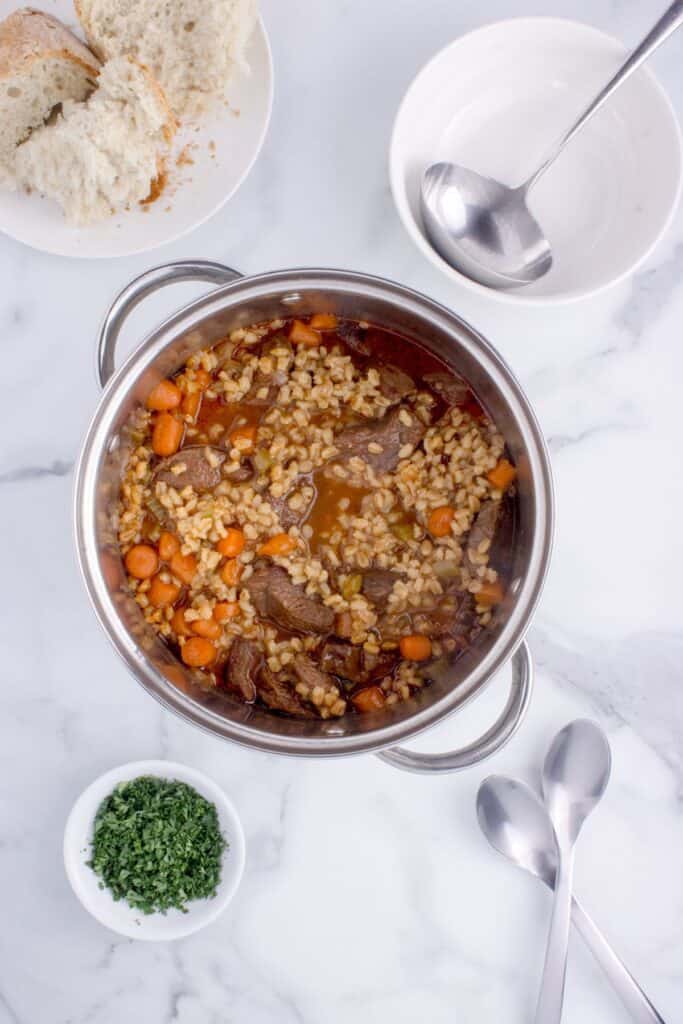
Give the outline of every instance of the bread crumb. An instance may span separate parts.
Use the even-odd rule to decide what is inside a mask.
[[[195,148],[190,144],[186,144],[176,158],[176,165],[179,166],[191,165],[195,163],[190,153],[190,149]]]

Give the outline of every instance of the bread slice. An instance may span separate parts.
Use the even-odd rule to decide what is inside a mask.
[[[225,96],[226,87],[237,68],[246,69],[245,48],[257,18],[256,0],[147,0],[75,0],[76,10],[91,46],[103,60],[122,55],[130,55],[149,68],[161,84],[175,113],[180,116],[197,114],[206,109],[212,102]]]
[[[33,129],[43,124],[57,105],[67,100],[82,100],[92,91],[100,62],[64,25],[50,15],[28,8],[16,11],[0,23],[0,184],[12,187],[16,184],[14,164],[16,147],[28,137]]]
[[[53,123],[39,128],[16,150],[16,177],[25,188],[38,191],[60,203],[71,223],[83,225],[102,220],[116,210],[144,200],[161,174],[176,124],[162,90],[148,70],[130,58],[122,57],[106,62],[100,73],[96,90],[85,103],[66,101],[60,114]]]

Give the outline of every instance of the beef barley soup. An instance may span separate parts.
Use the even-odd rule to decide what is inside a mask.
[[[432,354],[410,340],[374,326],[319,313],[308,320],[280,320],[235,331],[211,349],[195,353],[173,378],[158,382],[127,425],[133,444],[122,483],[116,527],[130,588],[148,623],[166,640],[186,665],[201,671],[207,687],[282,714],[312,719],[375,711],[407,699],[439,675],[491,624],[505,592],[501,539],[510,520],[516,470],[506,456],[504,440],[466,384]]]

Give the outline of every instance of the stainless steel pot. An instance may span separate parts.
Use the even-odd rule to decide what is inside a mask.
[[[100,622],[120,656],[143,687],[169,709],[213,734],[265,751],[302,756],[336,756],[373,751],[393,766],[419,772],[446,772],[465,768],[491,755],[512,737],[527,710],[532,686],[532,662],[524,637],[544,582],[552,545],[553,500],[550,464],[542,435],[530,406],[513,374],[489,343],[453,313],[424,296],[392,282],[358,273],[312,269],[281,271],[247,277],[214,262],[190,261],[159,266],[141,275],[119,294],[105,318],[99,341],[99,376],[105,390],[86,438],[78,466],[75,499],[75,524],[78,555],[85,583]],[[431,685],[415,698],[378,713],[321,721],[288,720],[207,692],[200,684],[201,675],[182,665],[145,623],[138,607],[128,594],[112,523],[123,465],[130,445],[125,432],[128,416],[158,379],[176,371],[193,351],[210,345],[237,327],[286,315],[304,316],[321,311],[373,322],[419,341],[465,376],[490,410],[507,441],[518,468],[518,496],[511,583],[497,623],[455,664],[451,679]],[[506,662],[512,661],[512,685],[505,709],[489,730],[466,748],[437,755],[415,753],[395,746],[455,712],[483,689]],[[115,345],[125,317],[145,297],[173,281],[202,280],[218,287],[171,316],[147,337],[116,373],[114,366]]]

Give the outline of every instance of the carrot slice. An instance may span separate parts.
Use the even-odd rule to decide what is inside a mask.
[[[192,632],[198,636],[213,640],[219,639],[222,633],[221,625],[213,618],[208,620],[202,619],[195,620],[189,624]]]
[[[172,381],[168,379],[163,379],[151,390],[146,403],[149,410],[158,411],[166,411],[178,408],[182,400],[182,393],[176,384]]]
[[[309,326],[316,331],[332,331],[336,329],[338,325],[338,318],[333,314],[320,313],[312,316],[309,323]]]
[[[430,658],[432,651],[432,644],[430,638],[424,635],[418,634],[414,635],[402,637],[399,644],[401,654],[404,659],[414,661],[422,661]]]
[[[158,544],[159,556],[165,561],[169,561],[175,553],[179,551],[180,543],[177,537],[172,533],[167,531],[163,531],[160,536]]]
[[[189,626],[185,619],[185,608],[179,608],[175,610],[171,619],[171,626],[176,636],[188,636],[190,632]]]
[[[383,690],[378,686],[371,686],[360,691],[352,696],[352,701],[357,710],[361,712],[369,712],[383,708],[385,703],[385,696]]]
[[[181,657],[184,663],[191,667],[205,667],[211,664],[215,659],[217,655],[217,651],[213,643],[209,640],[202,637],[195,636],[188,639],[183,645],[181,651]]]
[[[504,591],[500,580],[492,582],[487,581],[482,583],[479,591],[473,595],[475,600],[478,605],[488,607],[501,603],[504,597]]]
[[[219,553],[227,557],[235,557],[243,551],[246,543],[246,539],[242,530],[235,528],[229,528],[225,537],[221,538],[218,542],[216,546]]]
[[[288,337],[291,342],[296,345],[300,344],[306,346],[315,347],[319,345],[321,340],[319,333],[311,327],[300,320],[294,320],[291,325]]]
[[[223,566],[220,571],[220,576],[224,583],[229,587],[236,586],[240,579],[244,568],[242,564],[236,559],[229,559]]]
[[[192,554],[184,555],[178,551],[172,557],[169,564],[172,573],[185,584],[191,584],[197,572],[198,565],[196,557]]]
[[[487,473],[487,478],[494,488],[503,491],[507,489],[516,477],[517,471],[513,465],[506,459],[501,459],[495,467]]]
[[[174,604],[180,594],[181,589],[177,584],[163,582],[159,576],[155,576],[152,580],[150,588],[148,592],[148,597],[151,604],[156,607],[163,607]]]
[[[154,575],[158,567],[158,558],[156,550],[151,546],[143,544],[139,544],[132,547],[127,553],[125,557],[125,565],[127,570],[130,575],[138,579],[147,579]]]
[[[227,621],[239,614],[240,606],[238,602],[217,602],[213,610],[213,617],[217,622],[222,623]]]
[[[184,426],[181,420],[169,412],[161,412],[156,419],[152,434],[152,446],[154,453],[162,457],[167,457],[176,453],[180,447],[184,430]]]
[[[271,557],[285,555],[292,552],[296,547],[296,540],[286,533],[281,533],[273,536],[259,547],[258,554]]]
[[[181,411],[195,421],[201,404],[202,395],[200,391],[195,391],[184,395],[182,400]]]
[[[429,532],[435,537],[444,537],[449,535],[455,514],[455,510],[449,506],[442,506],[433,510],[429,515],[427,524]]]

